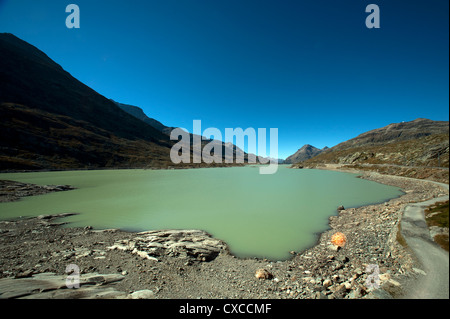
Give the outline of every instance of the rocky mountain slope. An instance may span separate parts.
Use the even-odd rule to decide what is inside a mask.
[[[135,140],[141,139],[167,146],[163,141],[167,141],[167,137],[153,127],[145,124],[121,110],[112,102],[96,92],[73,77],[44,53],[30,44],[8,33],[1,33],[0,38],[0,80],[1,85],[0,102],[19,104],[59,115],[68,116],[76,120],[82,120],[102,129],[112,132],[119,137]]]
[[[304,146],[300,148],[297,152],[290,156],[285,159],[284,163],[287,164],[293,164],[301,162],[309,159],[313,157],[318,155],[324,151],[328,149],[328,147],[324,147],[323,149],[319,149],[311,145],[307,144],[304,145]]]
[[[341,150],[353,148],[361,146],[377,146],[411,140],[415,140],[432,135],[445,134],[449,134],[449,121],[435,121],[427,119],[419,118],[409,122],[394,123],[387,126],[369,131],[349,140],[339,144],[332,148],[335,150]]]
[[[99,94],[73,77],[44,53],[32,45],[8,33],[0,33],[0,142],[0,170],[79,169],[102,168],[162,168],[175,167],[170,158],[170,149],[177,142],[169,140],[172,127],[167,127],[158,121],[149,117],[138,107],[115,102]],[[193,167],[206,166],[205,162],[197,164],[191,163],[175,165],[179,167]],[[230,147],[219,141],[224,149]],[[212,166],[224,166],[221,162]],[[240,151],[234,147],[234,154]],[[208,141],[202,141],[203,145],[207,145]],[[194,150],[191,149],[191,159]]]
[[[35,169],[95,168],[108,167],[129,167],[155,165],[159,167],[168,165],[171,142],[167,135],[123,111],[110,101],[73,77],[44,53],[35,47],[9,33],[1,33],[0,38],[0,112],[2,120],[0,124],[0,170]]]
[[[369,131],[329,149],[314,157],[292,166],[300,168],[329,167],[351,169],[355,169],[359,171],[375,171],[385,174],[433,180],[441,182],[448,182],[449,176],[449,121],[434,121],[426,119],[417,119],[413,121],[391,124],[381,128]]]
[[[437,166],[448,167],[449,159],[449,121],[434,121],[426,119],[417,119],[413,121],[390,124],[390,125],[361,134],[354,138],[339,144],[327,150],[321,154],[306,161],[305,164],[320,163],[351,164],[391,164],[409,166]]]

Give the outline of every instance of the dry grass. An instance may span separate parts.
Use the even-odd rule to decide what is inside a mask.
[[[435,242],[442,248],[448,252],[449,250],[449,236],[444,234],[439,234],[434,237]]]
[[[425,215],[427,222],[428,226],[449,227],[449,201],[445,201],[447,202],[439,202],[429,207],[425,210]]]
[[[429,207],[425,211],[425,216],[428,226],[435,226],[439,227],[448,228],[449,226],[449,200],[444,202],[439,202]],[[434,241],[447,251],[449,251],[449,234],[439,234],[434,237]]]

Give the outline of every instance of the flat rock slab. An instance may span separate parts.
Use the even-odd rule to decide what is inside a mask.
[[[127,251],[146,259],[158,261],[158,257],[165,255],[181,257],[192,258],[202,261],[209,261],[213,260],[218,256],[220,252],[228,252],[228,247],[224,241],[214,238],[206,232],[201,230],[158,230],[154,231],[149,231],[138,233],[136,237],[131,240],[122,240],[118,241],[108,248],[112,250],[117,249]]]
[[[67,275],[57,275],[53,273],[41,273],[28,278],[8,278],[0,279],[0,299],[20,298],[29,299],[63,299],[92,298],[126,298],[129,294],[118,291],[113,288],[108,286],[108,284],[122,280],[124,276],[117,274],[107,274],[103,275],[94,273],[90,274],[80,275],[79,283],[81,287],[71,289],[67,288],[66,283]]]
[[[69,185],[39,185],[6,180],[0,180],[0,202],[7,202],[16,201],[23,197],[30,196],[48,194],[46,193],[74,190],[75,188]]]

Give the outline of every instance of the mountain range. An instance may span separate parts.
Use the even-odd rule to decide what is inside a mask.
[[[212,147],[222,147],[222,157],[224,161],[232,161],[237,158],[242,156],[244,159],[248,164],[249,156],[253,156],[253,158],[256,158],[256,155],[247,153],[237,146],[232,143],[228,142],[226,143],[222,141],[212,139],[201,136],[200,135],[202,148],[208,144]],[[110,100],[112,101],[123,110],[128,113],[150,125],[162,132],[170,136],[171,131],[176,127],[170,127],[166,126],[160,122],[152,118],[148,117],[140,107],[121,103]],[[194,134],[190,134],[190,142],[193,146],[194,136],[199,136]],[[263,157],[258,157],[258,161],[263,160],[269,160],[269,158]],[[197,150],[192,150],[193,154],[195,154]]]
[[[9,33],[0,33],[0,170],[40,170],[118,168],[167,168],[175,166],[170,159],[170,150],[177,141],[170,140],[170,132],[174,129],[146,115],[140,107],[117,102],[103,96],[76,79],[39,49]],[[368,164],[387,164],[417,166],[449,166],[449,122],[418,119],[409,122],[395,123],[367,132],[333,147],[320,149],[307,144],[284,161],[288,164],[312,166],[327,163],[351,165]],[[226,149],[231,150],[234,156],[243,154],[246,162],[250,156],[234,144],[202,138],[202,146],[212,143],[222,148],[223,159],[226,160]],[[212,166],[204,163],[198,164],[177,164],[181,167]],[[190,154],[191,158],[196,150],[191,148]],[[195,136],[190,133],[191,145]]]
[[[0,170],[80,169],[103,168],[166,168],[174,166],[170,159],[170,150],[177,141],[170,140],[170,133],[174,127],[168,127],[157,120],[147,116],[140,107],[116,102],[103,96],[76,79],[39,49],[9,33],[0,33],[0,113],[2,120],[0,126]],[[202,146],[212,142],[222,147],[223,163],[226,158],[226,149],[230,149],[235,159],[237,154],[244,154],[244,161],[248,161],[248,155],[234,144],[203,139]],[[176,167],[198,167],[208,165],[204,163],[194,163],[179,163]],[[207,166],[222,166],[228,164],[214,163]],[[191,160],[196,151],[192,147],[190,153]],[[192,144],[194,135],[190,134]]]

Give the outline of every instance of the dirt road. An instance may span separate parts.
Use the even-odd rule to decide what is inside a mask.
[[[405,209],[402,221],[402,233],[407,243],[422,264],[424,272],[414,284],[414,288],[410,289],[404,298],[409,299],[449,299],[449,253],[441,248],[431,239],[429,230],[424,217],[424,209],[430,205],[440,201],[449,200],[449,195],[419,203],[409,204]],[[449,190],[449,185],[440,183],[436,183]]]

